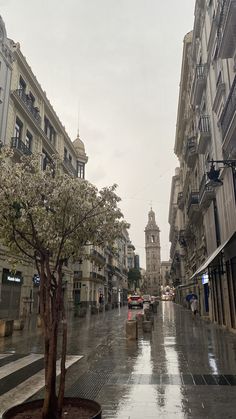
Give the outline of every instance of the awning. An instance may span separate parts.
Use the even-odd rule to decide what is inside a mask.
[[[236,239],[236,232],[234,232],[230,237],[215,250],[206,260],[197,270],[191,277],[190,280],[194,278],[200,274],[201,273],[205,271],[208,267],[224,249],[229,242],[231,242],[235,237]]]

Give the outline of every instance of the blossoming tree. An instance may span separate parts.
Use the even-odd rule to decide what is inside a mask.
[[[60,164],[57,160],[44,171],[40,169],[39,156],[34,155],[22,157],[21,162],[13,164],[9,150],[3,148],[0,157],[0,232],[1,242],[9,248],[12,254],[22,255],[35,263],[40,279],[40,289],[39,293],[40,309],[44,335],[45,371],[45,394],[42,415],[44,419],[61,419],[64,395],[66,369],[65,369],[67,338],[67,326],[63,299],[62,282],[64,265],[80,256],[83,247],[89,244],[98,245],[111,244],[120,233],[126,223],[122,220],[123,216],[118,206],[119,199],[115,193],[116,185],[99,190],[87,181],[70,177],[60,170]],[[56,392],[56,362],[59,351],[61,358],[61,370],[59,388]],[[61,346],[58,350],[58,329],[62,325],[63,329]]]

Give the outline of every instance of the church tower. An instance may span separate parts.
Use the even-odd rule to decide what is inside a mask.
[[[160,295],[160,273],[161,269],[160,250],[160,230],[156,223],[155,218],[155,212],[151,209],[148,214],[148,223],[145,229],[145,239],[146,261],[146,266],[147,292],[152,295]]]

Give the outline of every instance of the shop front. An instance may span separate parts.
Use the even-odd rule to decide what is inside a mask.
[[[23,280],[22,273],[19,271],[13,272],[8,269],[3,268],[2,275],[1,287],[0,292],[0,319],[18,319],[20,315],[21,287],[22,289]]]

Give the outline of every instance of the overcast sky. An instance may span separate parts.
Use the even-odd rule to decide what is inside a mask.
[[[41,85],[73,141],[76,137],[78,124],[78,108],[80,135],[85,144],[86,152],[89,157],[86,172],[86,178],[100,187],[118,183],[118,194],[122,199],[121,206],[126,220],[131,224],[130,237],[141,259],[141,266],[145,268],[144,232],[151,203],[161,232],[162,260],[169,260],[169,231],[168,218],[170,187],[177,161],[173,154],[183,41],[184,35],[192,29],[195,0],[11,0],[0,0],[0,13],[5,22],[8,37],[21,44],[21,49]]]

